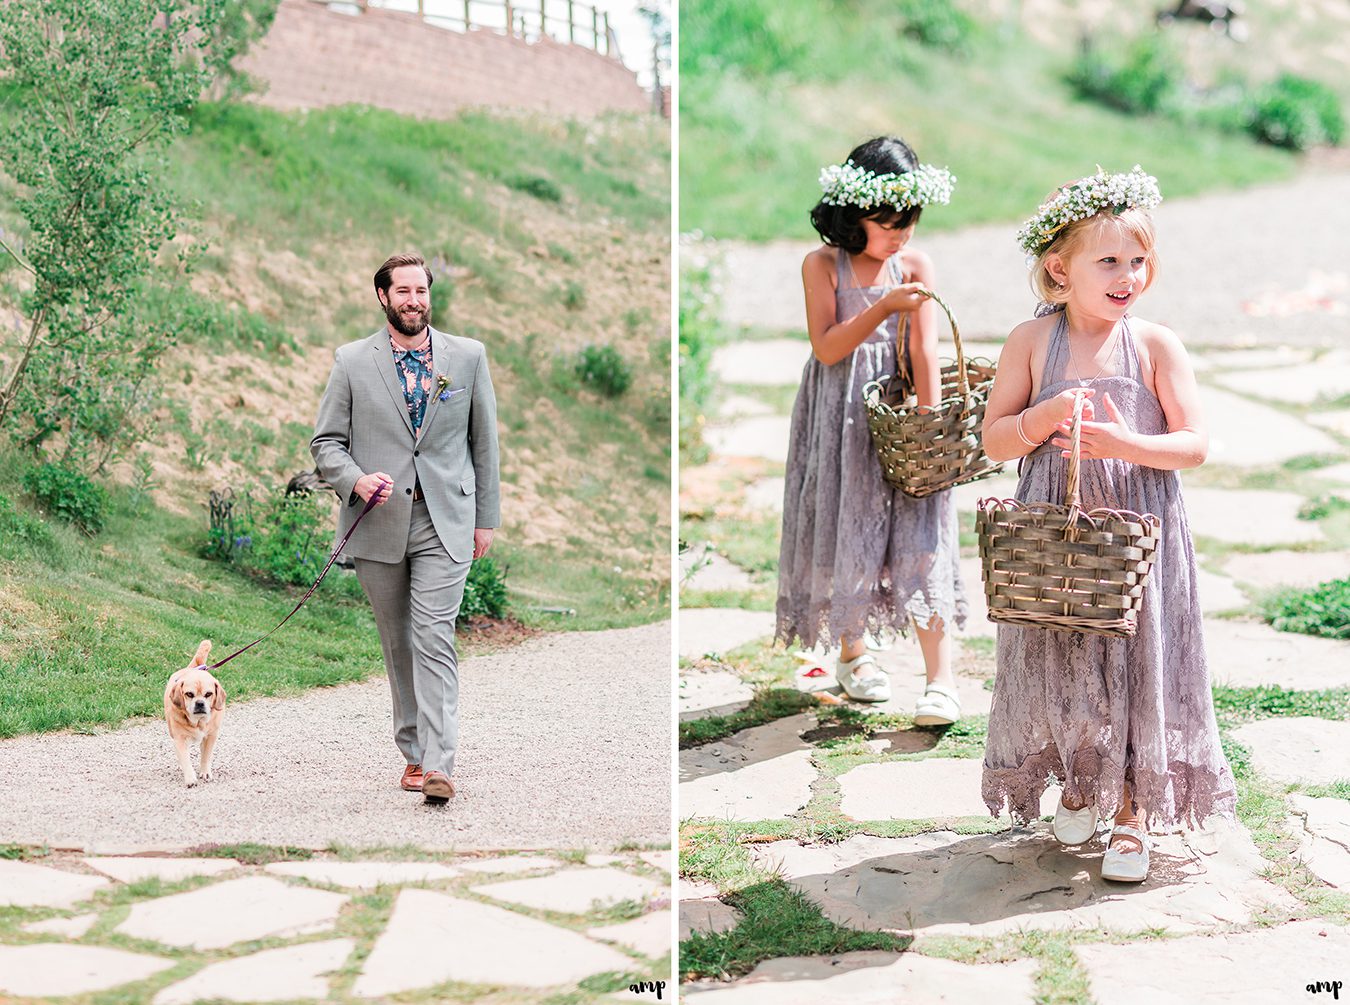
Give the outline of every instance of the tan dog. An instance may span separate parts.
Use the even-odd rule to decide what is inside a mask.
[[[211,761],[213,748],[221,726],[226,696],[225,689],[205,667],[211,647],[210,640],[203,640],[188,667],[176,671],[167,683],[164,695],[164,709],[170,735],[175,745],[184,781],[188,787],[195,785],[199,777],[193,770],[189,754],[189,745],[200,745],[200,780],[208,781],[212,779]]]

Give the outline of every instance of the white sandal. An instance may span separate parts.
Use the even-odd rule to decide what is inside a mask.
[[[950,725],[960,720],[961,710],[959,696],[955,690],[940,685],[928,683],[924,693],[917,701],[914,719],[915,724],[921,726]]]
[[[1096,833],[1098,821],[1097,806],[1090,804],[1073,811],[1066,807],[1062,795],[1054,817],[1053,830],[1055,838],[1063,845],[1080,845],[1090,840]]]
[[[1147,837],[1142,828],[1125,825],[1116,825],[1112,831],[1112,841],[1108,843],[1108,847],[1103,859],[1101,875],[1103,879],[1121,882],[1142,882],[1147,876],[1149,865],[1149,847]],[[1115,847],[1113,841],[1116,834],[1137,839],[1142,850],[1123,850]]]
[[[869,653],[865,653],[850,661],[838,660],[836,670],[836,679],[847,696],[855,700],[867,702],[883,702],[890,699],[891,694],[889,680],[879,667],[874,657]],[[855,671],[863,665],[871,665],[878,671],[864,678],[857,678]]]

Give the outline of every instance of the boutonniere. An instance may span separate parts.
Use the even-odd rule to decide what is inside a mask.
[[[447,374],[438,374],[436,379],[437,383],[438,399],[442,401],[448,400],[450,396],[451,377]]]

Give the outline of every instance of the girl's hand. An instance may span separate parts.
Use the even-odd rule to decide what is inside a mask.
[[[908,313],[918,310],[929,299],[918,291],[927,289],[922,282],[913,282],[900,285],[889,290],[880,301],[890,313]]]
[[[1080,458],[1088,459],[1124,458],[1134,443],[1134,433],[1125,422],[1118,408],[1108,392],[1104,394],[1103,403],[1107,422],[1087,422],[1089,402],[1085,402],[1083,415],[1084,419],[1080,428]],[[1051,442],[1062,449],[1062,456],[1069,457],[1071,449],[1072,403],[1070,401],[1070,415],[1057,428],[1058,436]]]

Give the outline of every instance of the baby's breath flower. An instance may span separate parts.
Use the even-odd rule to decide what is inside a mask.
[[[1039,207],[1036,215],[1024,223],[1017,235],[1018,244],[1034,259],[1051,243],[1062,229],[1069,224],[1108,209],[1118,214],[1129,208],[1153,209],[1162,199],[1156,178],[1143,172],[1137,163],[1129,173],[1108,174],[1099,166],[1096,174],[1082,178],[1060,188],[1054,197]]]
[[[832,165],[821,170],[819,181],[823,192],[822,201],[835,206],[852,205],[865,210],[888,204],[898,210],[935,203],[947,204],[956,178],[945,169],[921,165],[912,171],[879,175],[856,165],[850,160],[841,165]]]

